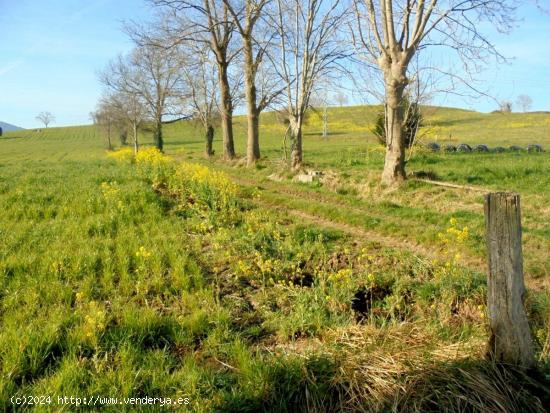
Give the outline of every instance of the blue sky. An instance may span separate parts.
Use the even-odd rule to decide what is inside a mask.
[[[149,6],[140,0],[0,0],[0,120],[24,127],[34,127],[40,124],[34,119],[38,113],[46,110],[53,113],[57,120],[54,126],[89,123],[89,112],[93,110],[101,92],[96,73],[113,57],[130,49],[131,44],[121,29],[123,19],[143,19],[152,13]]]
[[[28,128],[40,126],[35,117],[39,112],[47,110],[55,114],[57,126],[89,123],[89,112],[93,110],[101,92],[96,73],[113,57],[130,49],[131,45],[121,28],[123,20],[145,20],[151,16],[152,10],[144,0],[0,0],[0,120]],[[519,94],[529,94],[533,100],[533,110],[550,110],[550,15],[541,13],[536,7],[530,5],[521,7],[518,15],[522,20],[511,35],[501,35],[495,32],[488,34],[502,53],[515,58],[509,65],[491,66],[478,77],[482,79],[482,86],[490,91],[493,96],[514,101]],[[466,100],[452,96],[440,96],[433,103],[490,112],[495,109],[495,101],[485,98]]]

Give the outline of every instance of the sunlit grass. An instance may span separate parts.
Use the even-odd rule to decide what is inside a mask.
[[[312,115],[306,130],[305,143],[307,165],[327,172],[326,179],[313,186],[291,183],[281,165],[283,126],[275,123],[273,113],[263,117],[262,149],[266,157],[257,168],[246,169],[234,163],[202,160],[203,143],[200,129],[184,122],[167,126],[166,156],[147,146],[153,142],[146,132],[141,137],[144,149],[136,159],[130,150],[106,154],[102,138],[93,127],[55,128],[7,134],[0,142],[0,410],[10,410],[9,396],[26,394],[189,397],[193,411],[382,411],[396,406],[401,411],[425,411],[437,405],[451,411],[470,408],[543,411],[521,372],[503,371],[481,360],[486,340],[485,276],[465,266],[467,256],[483,258],[482,196],[478,193],[459,193],[411,181],[398,191],[387,192],[377,184],[384,154],[369,136],[369,126],[378,108],[331,108],[333,134],[325,141],[320,135],[321,122]],[[439,154],[421,153],[409,162],[409,170],[434,172],[443,180],[521,191],[525,226],[526,265],[530,275],[546,278],[548,255],[548,154]],[[531,294],[527,303],[536,340],[537,355],[547,367],[549,354],[548,317],[550,306],[547,293]],[[286,214],[288,208],[309,212],[326,219],[402,240],[401,248],[387,248],[376,242]],[[244,119],[237,120],[237,150],[244,154]],[[417,242],[439,257],[435,261],[406,246]],[[473,118],[497,116],[442,109],[444,113]],[[274,172],[284,176],[280,183],[265,178]]]

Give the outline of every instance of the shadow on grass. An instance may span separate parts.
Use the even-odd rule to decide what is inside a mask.
[[[373,365],[355,365],[353,369],[338,364],[326,357],[319,357],[306,360],[279,361],[270,366],[262,384],[262,391],[258,392],[257,386],[234,389],[219,404],[216,411],[221,412],[382,412],[496,412],[506,413],[527,412],[547,412],[550,407],[550,384],[539,371],[523,372],[508,366],[496,365],[484,360],[464,360],[445,363],[435,363],[426,368],[412,369],[405,371]],[[251,383],[247,378],[241,377],[241,381]]]

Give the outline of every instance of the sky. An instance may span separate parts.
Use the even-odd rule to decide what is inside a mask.
[[[112,58],[131,49],[131,43],[121,29],[124,21],[132,20],[141,21],[152,18],[153,10],[145,0],[0,0],[0,120],[30,129],[41,125],[35,118],[42,111],[50,111],[57,117],[54,126],[76,125],[90,123],[89,112],[93,110],[101,94],[101,86],[96,75]],[[515,101],[518,95],[527,93],[533,100],[532,110],[550,110],[550,14],[545,14],[531,4],[520,7],[517,18],[521,19],[512,33],[508,35],[488,30],[488,36],[504,55],[512,59],[507,65],[491,65],[477,77],[480,81],[479,86],[497,99]],[[497,109],[495,100],[485,97],[466,99],[452,95],[437,96],[432,103],[487,112]],[[542,4],[550,6],[550,0],[543,0]]]

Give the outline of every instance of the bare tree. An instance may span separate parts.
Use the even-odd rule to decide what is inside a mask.
[[[126,123],[132,131],[132,137],[135,154],[139,151],[139,130],[145,121],[148,120],[148,109],[141,95],[135,92],[127,91],[121,92],[111,92],[103,99],[109,102],[109,109],[111,112],[111,116],[119,123]]]
[[[218,80],[221,98],[220,111],[223,138],[224,158],[232,160],[235,156],[233,133],[233,118],[234,102],[230,80],[230,66],[239,51],[233,47],[234,23],[229,13],[227,5],[221,0],[151,0],[153,4],[168,9],[170,13],[170,18],[166,20],[166,30],[172,39],[172,45],[187,41],[206,44],[214,54],[218,73]]]
[[[404,120],[403,98],[409,81],[408,73],[409,65],[415,55],[426,49],[436,47],[446,47],[455,52],[462,61],[467,71],[475,69],[480,65],[486,63],[489,57],[502,57],[491,43],[481,32],[482,23],[491,22],[501,31],[510,31],[515,7],[515,0],[352,0],[357,23],[351,33],[355,44],[365,55],[371,64],[377,66],[382,73],[385,93],[387,142],[384,169],[382,175],[382,183],[389,185],[397,184],[406,179],[405,166],[405,147],[402,133]]]
[[[97,110],[90,113],[90,117],[94,124],[105,132],[107,147],[108,151],[113,149],[112,140],[112,130],[114,129],[114,125],[115,121],[112,113],[106,105],[105,106],[102,101],[98,106]]]
[[[507,100],[503,100],[499,102],[499,111],[503,113],[508,113],[512,112],[512,107],[513,105],[511,101]]]
[[[119,56],[116,60],[111,62],[105,71],[99,75],[101,80],[109,89],[119,92],[139,95],[147,106],[154,123],[154,142],[159,151],[163,149],[162,123],[164,116],[174,113],[174,107],[176,103],[176,98],[179,94],[178,87],[181,83],[181,56],[176,49],[159,47],[152,45],[139,45],[128,56]]]
[[[328,123],[329,119],[328,112],[328,108],[330,104],[330,96],[328,90],[328,86],[326,82],[322,82],[323,86],[319,88],[311,95],[309,104],[310,108],[317,116],[321,120],[322,124],[322,129],[321,136],[326,139],[329,137],[329,127]]]
[[[218,107],[219,97],[217,73],[216,63],[212,62],[210,49],[201,44],[190,45],[188,55],[187,64],[182,67],[185,81],[189,89],[188,97],[184,101],[185,106],[189,106],[194,119],[198,120],[204,129],[205,137],[205,156],[210,157],[214,154],[213,147],[214,132],[215,124],[219,122],[219,111]]]
[[[345,48],[345,42],[338,41],[337,32],[343,23],[346,15],[345,10],[340,10],[342,1],[336,0],[276,0],[276,9],[273,20],[273,25],[277,28],[279,41],[279,53],[273,61],[284,86],[283,94],[285,98],[284,108],[287,114],[291,139],[291,168],[296,169],[301,168],[303,159],[302,140],[302,128],[306,111],[310,105],[310,100],[320,80],[329,76],[332,71],[339,70],[339,61],[346,57]]]
[[[115,96],[115,101],[117,101],[122,115],[125,116],[131,126],[134,145],[134,152],[137,153],[139,149],[138,138],[138,131],[142,124],[147,118],[147,111],[146,106],[139,94],[130,92]]]
[[[349,100],[348,95],[344,94],[341,90],[334,95],[334,99],[340,107],[344,106],[344,105],[348,104]]]
[[[47,111],[39,113],[36,117],[36,121],[37,120],[44,124],[45,128],[47,128],[50,123],[55,122],[55,118],[53,114],[50,112]]]
[[[232,17],[237,31],[240,35],[242,40],[243,60],[248,127],[247,136],[247,166],[253,165],[260,157],[259,132],[259,120],[260,114],[271,102],[278,93],[272,93],[265,94],[258,99],[257,77],[273,34],[264,32],[259,36],[257,27],[265,9],[272,0],[222,0]]]
[[[519,107],[521,107],[523,112],[527,112],[531,109],[533,102],[532,98],[527,95],[523,94],[518,96],[516,103]]]

